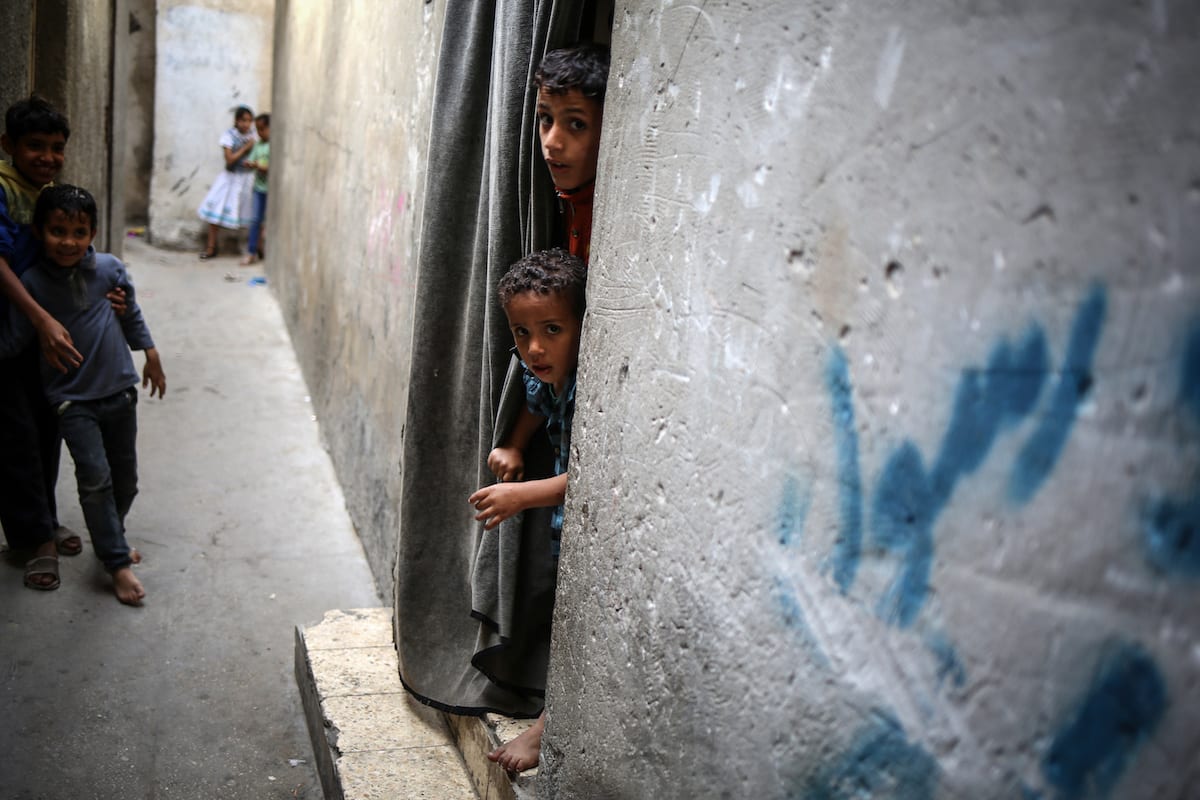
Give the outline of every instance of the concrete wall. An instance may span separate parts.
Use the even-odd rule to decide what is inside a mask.
[[[206,225],[197,215],[198,207],[224,164],[219,141],[221,133],[233,124],[233,110],[239,105],[247,105],[257,113],[270,109],[274,0],[204,0],[200,2],[161,0],[157,4],[155,80],[153,120],[154,139],[153,166],[150,188],[149,231],[152,242],[161,246],[189,248],[200,247]]]
[[[1188,101],[1200,63],[1200,13],[1188,2],[952,3],[679,3],[629,0],[618,9],[604,140],[552,665],[541,797],[1155,798],[1200,796],[1200,543],[1195,536],[1200,483],[1200,107]]]
[[[1185,0],[1031,3],[703,3],[625,0],[616,12],[571,482],[561,568],[541,797],[1187,798],[1200,791],[1194,756],[1200,743],[1197,513],[1200,466],[1200,113],[1189,99],[1200,56],[1200,18]],[[278,5],[269,276],[280,297],[353,515],[382,588],[390,586],[414,258],[440,3],[320,5],[289,0]]]
[[[114,120],[112,116],[114,45],[112,23],[114,8],[122,3],[76,4],[60,0],[39,0],[5,9],[5,23],[0,41],[6,54],[4,67],[0,69],[0,99],[4,108],[33,91],[42,94],[68,115],[72,132],[68,146],[66,164],[60,180],[86,187],[97,197],[101,217],[97,245],[119,253],[122,242],[112,231],[123,211],[108,194],[111,174],[121,165],[111,157]]]
[[[332,5],[280,0],[277,17],[276,87],[272,123],[272,179],[268,212],[268,276],[279,296],[349,508],[384,597],[391,594],[396,547],[400,443],[406,399],[413,288],[410,266],[416,257],[435,59],[444,8],[442,3]]]
[[[119,177],[119,190],[123,193],[126,210],[126,219],[129,224],[145,225],[149,220],[150,187],[153,164],[154,106],[156,42],[156,15],[155,0],[127,0],[128,13],[117,21],[118,28],[124,24],[128,42],[128,91],[123,113],[125,124],[125,134],[123,143],[126,168]]]

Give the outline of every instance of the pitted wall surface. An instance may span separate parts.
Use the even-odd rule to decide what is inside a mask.
[[[268,209],[268,275],[282,303],[333,461],[340,475],[348,508],[367,552],[382,596],[390,597],[396,553],[400,446],[403,435],[417,246],[436,50],[441,27],[442,4],[407,4],[403,7],[362,3],[332,6],[280,1],[277,10],[276,92],[272,126],[272,179]]]
[[[1071,798],[1200,797],[1200,616],[1200,538],[1200,110],[1187,97],[1200,64],[1200,16],[1188,2],[950,3],[630,2],[617,9],[560,577],[540,797]]]

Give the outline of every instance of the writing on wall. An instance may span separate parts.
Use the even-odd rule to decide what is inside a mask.
[[[1000,336],[982,363],[962,369],[955,384],[936,449],[928,455],[911,439],[903,438],[884,456],[879,474],[869,481],[862,470],[851,367],[843,349],[833,346],[826,360],[824,382],[830,401],[836,484],[837,534],[821,566],[840,594],[853,597],[864,558],[891,562],[891,577],[878,596],[865,598],[877,617],[898,630],[912,630],[931,595],[931,573],[938,545],[938,522],[960,488],[995,454],[997,441],[1019,433],[1023,438],[1003,452],[1016,454],[999,472],[1007,476],[1003,495],[1014,508],[1024,507],[1048,484],[1068,443],[1082,406],[1095,389],[1094,362],[1108,311],[1107,290],[1097,284],[1087,289],[1076,306],[1060,353],[1056,355],[1044,328],[1034,321],[1015,336]],[[1046,676],[1057,687],[1082,687],[1057,698],[1036,765],[1037,779],[1009,778],[1014,797],[1069,799],[1108,796],[1143,745],[1153,737],[1170,706],[1168,683],[1154,657],[1140,644],[1115,634],[1096,652],[1081,655],[1077,662],[1093,662],[1093,675]],[[918,800],[934,797],[939,781],[938,761],[908,736],[891,710],[876,707],[867,714],[867,721],[806,779],[800,796],[814,800],[837,800],[865,796]],[[1200,578],[1200,470],[1195,470],[1188,490],[1166,490],[1146,499],[1132,519],[1139,519],[1147,563],[1166,577],[1188,581]],[[1200,431],[1200,325],[1197,321],[1186,336],[1178,372],[1178,404],[1190,447]],[[803,529],[812,500],[810,488],[794,474],[784,478],[777,516],[777,544],[793,551],[803,546]],[[923,623],[921,643],[934,655],[936,685],[965,686],[967,673],[948,636]],[[821,655],[803,613],[811,598],[799,584],[780,578],[776,584],[784,621]]]

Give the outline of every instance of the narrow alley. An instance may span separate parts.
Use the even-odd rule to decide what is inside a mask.
[[[164,252],[131,237],[124,253],[164,363],[168,391],[162,401],[143,392],[139,401],[140,491],[128,520],[128,537],[145,557],[137,572],[149,595],[142,609],[120,605],[86,537],[69,456],[65,451],[57,499],[62,522],[85,535],[84,554],[61,558],[62,586],[57,592],[34,592],[22,586],[20,562],[7,553],[0,563],[0,718],[0,799],[11,800],[69,798],[321,798],[321,789],[293,673],[294,626],[314,624],[329,609],[383,605],[321,441],[304,382],[275,300],[268,288],[250,281],[262,272],[237,266],[236,256],[201,262],[190,252]]]

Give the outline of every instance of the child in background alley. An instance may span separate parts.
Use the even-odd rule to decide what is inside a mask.
[[[610,57],[607,47],[592,42],[547,52],[534,75],[534,84],[538,91],[536,109],[540,147],[563,212],[559,239],[573,256],[578,257],[585,269],[590,253],[592,205]],[[521,469],[512,470],[513,457],[525,450],[519,443],[528,441],[537,433],[546,417],[535,413],[524,403],[509,427],[496,426],[497,446],[489,457],[489,466],[503,482],[522,478],[524,459],[520,458]],[[488,758],[515,773],[537,766],[545,720],[544,711],[529,729],[489,753]],[[554,515],[552,537],[556,555],[562,521],[561,506]],[[514,357],[505,386],[520,386],[513,372],[523,368]],[[560,481],[565,492],[565,474],[559,473],[551,480]],[[555,453],[555,462],[562,458],[565,466],[565,453]],[[501,407],[512,406],[506,394]],[[496,519],[487,529],[502,521]]]
[[[246,256],[239,262],[243,266],[247,266],[264,257],[263,235],[264,231],[268,186],[270,122],[270,114],[264,113],[255,117],[255,124],[258,140],[251,149],[245,164],[254,171],[253,194],[253,220],[250,226]]]
[[[139,559],[125,539],[124,521],[137,491],[136,436],[137,374],[129,348],[144,350],[146,358],[141,384],[161,397],[165,392],[165,378],[160,359],[135,298],[134,288],[122,263],[112,255],[95,252],[91,245],[96,233],[97,205],[88,191],[69,185],[45,187],[38,198],[31,225],[44,250],[40,260],[22,275],[22,283],[35,300],[65,326],[83,357],[65,373],[43,366],[43,385],[75,464],[79,498],[95,552],[112,577],[115,594],[122,603],[139,606],[146,593],[131,568]],[[0,356],[15,354],[33,338],[35,328],[24,316],[11,315],[0,339]],[[59,580],[57,558],[34,558],[30,566],[52,584],[41,588],[56,588]],[[125,290],[125,312],[118,317],[105,295],[117,286]]]
[[[254,172],[245,163],[255,139],[251,131],[254,115],[250,107],[240,106],[234,111],[234,126],[224,132],[219,141],[223,153],[224,169],[215,180],[198,211],[200,217],[208,223],[206,250],[199,255],[202,260],[217,256],[219,228],[237,230],[252,223],[251,195]]]
[[[7,109],[0,144],[13,163],[0,162],[0,327],[11,317],[22,316],[37,330],[41,351],[48,363],[59,370],[77,366],[81,357],[67,330],[32,298],[19,278],[36,260],[39,247],[30,225],[38,192],[55,179],[63,167],[70,130],[67,119],[42,97],[34,95],[15,103]],[[0,522],[12,550],[30,552],[38,559],[56,560],[56,553],[73,556],[83,550],[80,536],[57,523],[55,496],[61,446],[57,423],[41,390],[39,347],[33,344],[23,352],[0,360]],[[33,589],[54,589],[58,584],[47,575],[37,573],[27,565],[24,584]]]

